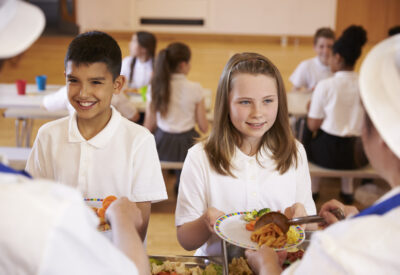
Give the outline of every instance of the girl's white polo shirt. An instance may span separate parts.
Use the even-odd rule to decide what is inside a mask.
[[[152,76],[153,70],[153,60],[151,59],[145,62],[142,62],[138,59],[136,59],[135,65],[133,69],[134,70],[133,77],[133,81],[132,81],[128,83],[131,72],[131,64],[133,57],[131,56],[126,56],[122,61],[121,71],[121,75],[124,75],[126,79],[129,88],[136,88],[136,89],[149,85]]]
[[[317,86],[312,96],[308,117],[316,119],[324,119],[321,128],[322,130],[329,134],[342,137],[347,136],[360,136],[362,128],[364,112],[361,102],[359,90],[358,77],[357,73],[353,72],[339,71],[333,77],[321,81]]]
[[[210,166],[202,143],[198,143],[190,149],[185,160],[181,176],[176,212],[176,227],[201,217],[208,207],[214,207],[222,211],[226,214],[239,211],[249,211],[268,207],[275,211],[283,211],[298,201],[304,205],[308,214],[311,215],[316,213],[315,203],[312,198],[311,183],[306,154],[303,146],[297,141],[298,153],[298,168],[292,167],[285,173],[281,175],[275,169],[275,163],[269,156],[269,152],[265,151],[258,157],[263,167],[258,164],[255,156],[247,156],[237,148],[232,162],[237,168],[234,172],[237,178],[221,175],[215,172]],[[220,255],[221,251],[219,237],[213,236],[201,247],[196,251],[196,255]]]
[[[84,197],[95,198],[103,198],[109,195],[122,196],[127,196],[130,200],[138,202],[145,201],[150,201],[154,202],[167,199],[167,195],[156,148],[154,137],[147,129],[124,118],[112,106],[112,117],[104,129],[90,140],[85,140],[80,133],[77,126],[76,113],[71,116],[47,123],[40,128],[25,169],[35,178],[48,178],[79,189]]]
[[[292,74],[289,79],[295,87],[306,87],[308,91],[314,89],[319,81],[327,78],[332,76],[333,74],[330,69],[330,67],[325,65],[320,61],[318,57],[315,57],[301,62]]]

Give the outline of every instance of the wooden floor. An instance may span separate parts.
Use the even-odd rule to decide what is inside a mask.
[[[220,75],[225,64],[231,55],[238,52],[258,52],[270,58],[277,66],[281,72],[287,88],[290,90],[291,86],[288,81],[290,75],[300,61],[313,56],[312,44],[308,40],[295,45],[290,42],[288,46],[282,47],[277,39],[257,37],[222,37],[175,35],[160,35],[158,39],[158,50],[164,47],[170,42],[179,40],[188,44],[192,51],[192,69],[189,75],[189,79],[200,82],[206,88],[215,92]],[[34,83],[35,76],[41,74],[47,75],[49,84],[65,84],[63,73],[64,69],[63,60],[68,43],[74,38],[70,36],[42,36],[42,37],[16,61],[6,63],[0,75],[0,83],[14,83],[16,79],[25,79],[30,83]],[[174,175],[164,173],[169,196],[168,200],[153,205],[148,234],[147,248],[150,255],[190,255],[194,253],[183,250],[179,245],[176,239],[176,233],[174,223],[174,213],[176,201],[176,197],[173,191],[173,185],[175,181]],[[14,120],[6,119],[0,116],[0,146],[15,146]],[[338,180],[332,179],[323,181],[321,187],[321,196],[317,202],[317,207],[330,198],[338,198],[340,184]],[[128,54],[129,35],[118,35],[116,37],[121,47],[124,57]],[[35,120],[33,134],[33,139],[38,129],[47,120]],[[367,51],[370,47],[365,48],[363,57]]]

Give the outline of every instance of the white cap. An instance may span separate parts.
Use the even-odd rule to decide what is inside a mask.
[[[45,26],[45,17],[42,11],[37,7],[24,1],[16,0],[0,0],[0,59],[6,59],[17,55],[21,53],[31,46],[41,34]]]
[[[385,142],[396,156],[400,158],[400,33],[383,41],[378,44],[369,52],[361,66],[360,73],[360,85],[361,97],[366,110],[374,125]]]

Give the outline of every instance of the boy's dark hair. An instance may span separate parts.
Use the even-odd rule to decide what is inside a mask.
[[[337,53],[341,55],[345,61],[345,65],[350,66],[354,66],[355,63],[360,56],[362,47],[367,41],[367,34],[365,30],[362,26],[351,25],[351,26],[344,30],[342,34],[334,44],[333,47],[333,53]]]
[[[117,42],[110,36],[104,32],[96,31],[92,31],[83,33],[75,37],[68,47],[64,62],[65,67],[68,61],[72,61],[78,66],[81,64],[89,64],[99,62],[105,63],[108,69],[112,75],[114,80],[120,75],[122,58],[121,50]]]
[[[391,27],[388,31],[388,36],[393,36],[400,33],[400,25],[398,25]]]
[[[317,42],[318,38],[320,38],[321,37],[335,40],[335,35],[334,31],[330,28],[323,27],[318,29],[317,30],[314,35],[314,46]]]

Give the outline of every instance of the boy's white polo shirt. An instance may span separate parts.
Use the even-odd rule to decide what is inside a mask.
[[[294,86],[299,88],[302,87],[306,87],[308,91],[314,89],[318,82],[329,77],[333,75],[329,66],[325,65],[320,61],[318,57],[313,57],[315,58],[308,59],[301,62],[292,74],[289,79]]]
[[[40,177],[51,179],[78,188],[82,193],[84,197],[95,198],[103,198],[109,195],[126,196],[131,200],[136,202],[147,201],[155,202],[161,200],[168,199],[156,148],[154,137],[147,129],[124,118],[112,106],[112,117],[104,129],[90,140],[85,140],[80,133],[77,126],[76,113],[71,116],[45,124],[40,128],[31,153],[28,160],[26,169],[36,178]]]
[[[202,143],[195,144],[189,151],[185,160],[181,176],[175,218],[176,227],[197,219],[204,214],[208,208],[214,207],[227,214],[232,212],[258,210],[267,207],[275,211],[279,210],[282,212],[287,208],[298,202],[302,203],[309,215],[316,214],[315,204],[312,198],[311,183],[306,153],[303,146],[297,141],[298,152],[298,168],[292,167],[285,173],[281,175],[275,169],[276,165],[266,151],[258,157],[263,167],[258,164],[255,156],[249,157],[236,147],[235,156],[232,162],[238,169],[234,171],[236,178],[221,175],[212,169],[206,155]],[[196,255],[220,255],[221,251],[219,237],[213,236],[201,247],[196,251]]]
[[[323,122],[320,128],[327,133],[332,135],[344,137],[347,136],[360,136],[361,134],[364,114],[364,110],[361,103],[358,80],[358,76],[356,72],[338,71],[333,77],[321,81],[317,86],[312,96],[308,117],[316,119],[323,119]]]

